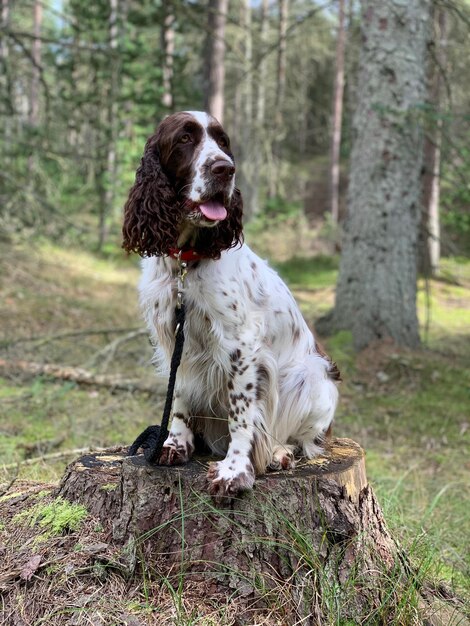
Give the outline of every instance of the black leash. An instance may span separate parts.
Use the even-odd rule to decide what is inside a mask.
[[[136,455],[139,448],[143,449],[145,459],[150,463],[157,464],[162,451],[163,445],[169,434],[168,427],[173,401],[175,383],[177,371],[180,364],[184,345],[184,335],[185,307],[182,300],[184,281],[187,271],[187,263],[183,262],[179,258],[178,290],[177,297],[177,304],[175,310],[175,320],[176,324],[175,335],[175,344],[171,360],[170,373],[166,399],[162,418],[161,425],[153,425],[148,427],[138,436],[129,449],[127,455],[132,456]]]

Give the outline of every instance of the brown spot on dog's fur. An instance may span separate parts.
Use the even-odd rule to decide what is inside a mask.
[[[241,353],[240,349],[237,348],[236,350],[231,353],[230,358],[232,362],[236,363],[240,360],[241,356]]]

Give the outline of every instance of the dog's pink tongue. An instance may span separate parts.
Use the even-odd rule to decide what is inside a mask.
[[[219,202],[215,201],[209,201],[204,203],[199,206],[200,210],[205,217],[210,220],[215,221],[224,220],[227,216],[227,211],[225,207]]]

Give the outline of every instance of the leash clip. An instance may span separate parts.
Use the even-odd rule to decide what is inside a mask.
[[[178,265],[177,288],[177,301],[176,305],[178,309],[181,309],[183,302],[184,282],[188,272],[187,267],[187,262],[181,259],[182,251],[180,250],[177,257]]]

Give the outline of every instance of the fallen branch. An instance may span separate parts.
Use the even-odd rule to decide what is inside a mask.
[[[119,390],[162,394],[166,393],[166,383],[162,382],[157,379],[151,384],[145,383],[130,379],[124,379],[117,376],[94,374],[85,369],[55,364],[46,364],[22,360],[14,360],[8,361],[4,359],[0,359],[0,375],[11,375],[17,372],[31,376],[44,375],[55,379],[71,381],[81,385],[104,387]]]
[[[82,336],[89,336],[127,333],[132,332],[141,331],[141,334],[147,334],[147,330],[134,327],[132,328],[116,328],[94,329],[85,329],[73,331],[67,331],[51,335],[41,335],[29,337],[22,337],[14,339],[10,341],[5,340],[0,343],[1,347],[10,347],[22,343],[36,343],[37,348],[53,341],[60,340],[66,338],[70,338]]]
[[[9,490],[14,484],[18,478],[20,464],[21,463],[17,462],[5,467],[5,469],[15,469],[15,471],[11,479],[7,483],[2,485],[0,489],[0,497],[6,494]]]
[[[124,344],[142,335],[148,335],[148,331],[145,329],[138,329],[130,332],[121,337],[118,337],[96,353],[84,364],[89,367],[95,367],[102,360],[102,365],[100,369],[105,370],[114,358],[119,348]]]

